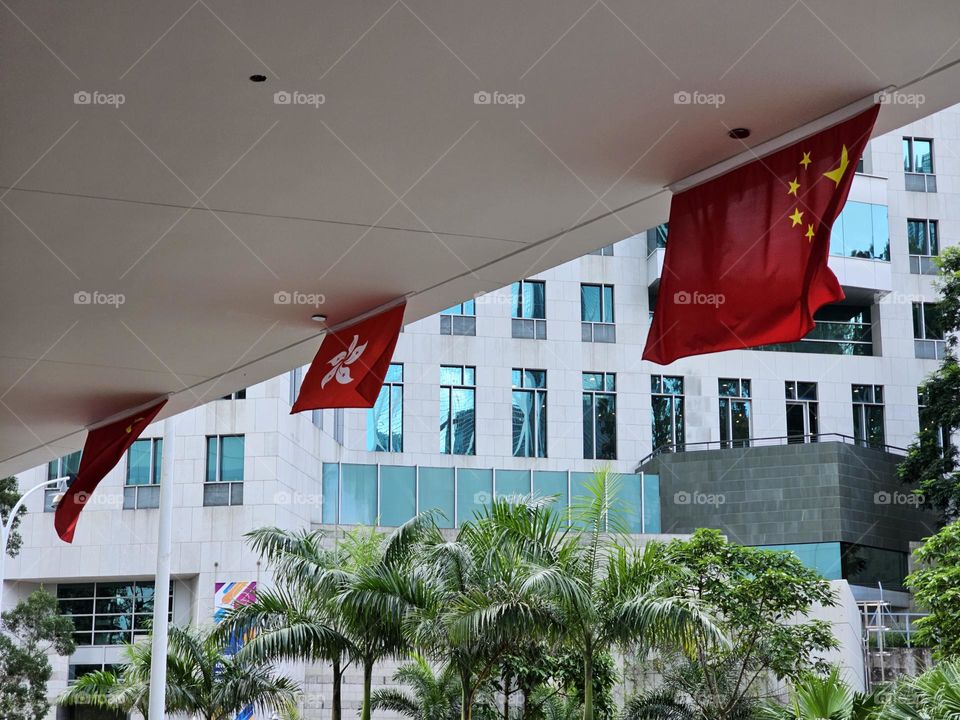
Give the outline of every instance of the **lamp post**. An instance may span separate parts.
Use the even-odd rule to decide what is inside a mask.
[[[17,516],[27,497],[36,491],[50,487],[57,486],[61,492],[65,491],[68,481],[72,478],[65,476],[48,480],[38,484],[26,491],[13,506],[5,522],[0,523],[0,611],[2,611],[5,582],[5,570],[8,543]]]

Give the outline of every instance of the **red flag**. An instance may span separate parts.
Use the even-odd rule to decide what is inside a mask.
[[[843,291],[827,263],[831,228],[846,201],[858,161],[869,138],[880,106],[875,107],[799,142],[672,197],[668,239],[656,308],[642,358],[664,365],[685,356],[799,340],[815,326],[813,315],[822,305],[844,299]]]
[[[291,414],[307,410],[327,408],[369,408],[373,406],[381,389],[402,325],[405,303],[401,303],[383,312],[326,335],[302,383],[300,392],[291,410]]]
[[[62,540],[68,543],[72,542],[79,515],[89,498],[105,475],[116,466],[123,455],[151,422],[166,403],[165,399],[151,407],[89,432],[85,442],[77,475],[56,507],[54,521],[55,529]]]

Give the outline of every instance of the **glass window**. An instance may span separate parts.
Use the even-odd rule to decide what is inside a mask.
[[[399,526],[416,515],[416,468],[411,466],[397,466],[381,465],[380,470],[380,491],[381,497],[380,524],[387,526]]]
[[[567,508],[569,499],[568,474],[563,471],[533,471],[533,492],[535,497],[557,497],[556,504],[561,508]]]
[[[63,477],[71,476],[75,476],[79,469],[81,455],[81,451],[80,450],[51,461],[48,464],[47,480],[51,480]]]
[[[545,283],[541,281],[525,281],[515,282],[511,287],[512,301],[512,337],[524,339],[547,339],[545,312]]]
[[[302,382],[303,372],[302,367],[297,367],[289,372],[289,403],[291,406],[295,403]]]
[[[934,173],[933,164],[933,143],[931,139],[908,137],[903,138],[904,171],[910,173],[921,173],[930,174]]]
[[[486,469],[458,468],[457,473],[457,522],[459,526],[474,518],[475,514],[482,511],[486,507],[490,505],[493,494],[493,470]]]
[[[60,614],[70,618],[74,625],[74,641],[81,646],[120,645],[130,643],[148,634],[152,622],[154,583],[145,581],[58,584],[57,595]],[[169,619],[173,614],[173,588],[171,587],[169,599]]]
[[[339,478],[340,466],[336,463],[324,463],[322,467],[322,522],[326,524],[334,524],[338,523],[339,515]]]
[[[517,457],[547,457],[547,411],[546,370],[513,369],[512,413],[513,433],[513,455]]]
[[[914,339],[925,339],[944,340],[944,334],[938,304],[934,303],[912,303]]]
[[[888,213],[887,206],[853,201],[848,201],[835,222],[831,232],[830,253],[834,255],[888,261],[890,260],[889,243]]]
[[[718,382],[719,394],[719,414],[721,447],[725,448],[740,447],[748,447],[750,443],[751,431],[751,384],[749,379],[725,379],[721,378]]]
[[[818,419],[817,384],[812,382],[792,381],[785,381],[786,415],[788,443],[816,442],[819,430]]]
[[[932,257],[939,255],[938,220],[914,219],[907,219],[908,250],[911,255]]]
[[[532,490],[531,481],[531,472],[527,470],[500,470],[498,469],[495,474],[495,495],[499,498],[516,498],[525,497],[531,495]]]
[[[368,411],[367,434],[367,451],[402,452],[403,448],[403,364],[391,363],[388,368],[383,386],[373,407]]]
[[[652,423],[652,450],[664,448],[682,448],[685,441],[684,414],[684,377],[672,376],[652,375],[651,381]]]
[[[605,256],[614,256],[614,245],[610,244],[597,249],[588,254],[594,255]]]
[[[340,523],[351,525],[372,525],[376,523],[377,515],[377,465],[345,464],[341,466],[340,511]]]
[[[244,388],[224,396],[219,399],[223,400],[237,400],[246,399],[246,389]]]
[[[127,466],[123,505],[124,509],[146,509],[159,507],[159,486],[161,476],[162,438],[147,439],[141,438],[132,444],[127,453]]]
[[[614,323],[613,285],[581,284],[581,320],[585,322],[602,323]]]
[[[244,435],[239,435],[207,436],[206,484],[204,490],[204,506],[242,505],[244,470]]]
[[[447,454],[475,455],[475,368],[466,366],[441,366],[440,409],[440,453]]]
[[[512,284],[512,305],[514,318],[545,319],[545,282],[525,280]]]
[[[616,377],[614,373],[602,373],[584,372],[582,376],[583,443],[585,459],[616,459]]]
[[[476,336],[476,302],[473,298],[464,302],[442,311],[440,315],[440,332],[444,335]]]
[[[665,249],[668,237],[668,224],[664,223],[653,228],[647,231],[647,251],[648,255],[653,253],[658,249]]]
[[[435,510],[441,514],[436,517],[438,526],[442,528],[452,528],[454,521],[454,468],[419,467],[419,503],[420,511]]]
[[[879,385],[863,385],[853,384],[852,389],[854,436],[858,444],[865,446],[883,447],[885,443],[884,424],[883,387]]]
[[[772,351],[868,356],[873,355],[871,311],[870,306],[844,305],[835,305],[822,306],[814,315],[816,326],[800,341],[796,342],[762,346],[759,350]]]

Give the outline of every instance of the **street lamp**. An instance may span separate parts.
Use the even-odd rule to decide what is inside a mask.
[[[7,547],[14,523],[27,497],[36,491],[50,487],[56,486],[61,493],[65,492],[68,482],[72,479],[71,475],[48,480],[38,484],[23,493],[10,512],[5,522],[0,522],[0,611],[2,611],[5,582],[5,565],[7,557]]]

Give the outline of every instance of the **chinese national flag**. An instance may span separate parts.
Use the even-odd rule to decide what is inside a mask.
[[[827,263],[831,228],[846,201],[858,161],[871,133],[880,106],[875,107],[799,142],[672,197],[669,232],[657,303],[643,358],[663,365],[685,356],[799,340],[815,326],[813,315],[820,306],[844,299],[843,291]]]
[[[368,408],[373,407],[383,383],[402,325],[405,303],[401,303],[383,312],[326,335],[302,383],[299,394],[291,410],[291,414],[307,410],[330,408]]]
[[[60,538],[67,543],[72,542],[78,518],[83,508],[104,476],[115,467],[123,455],[151,422],[166,403],[166,398],[147,409],[93,430],[88,433],[83,449],[77,475],[56,507],[54,519],[55,528]]]

